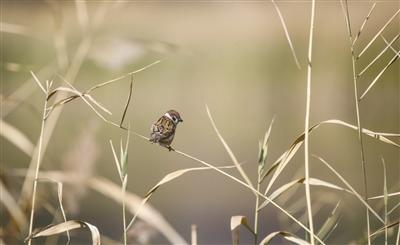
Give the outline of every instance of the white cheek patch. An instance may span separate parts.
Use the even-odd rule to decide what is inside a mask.
[[[165,113],[164,116],[165,116],[171,120],[174,121],[169,113]]]

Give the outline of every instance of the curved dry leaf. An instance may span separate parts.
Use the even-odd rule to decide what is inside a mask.
[[[248,226],[248,224],[246,216],[232,216],[231,218],[230,227],[231,231],[233,231],[239,227],[241,225]]]
[[[278,232],[273,232],[271,233],[263,239],[260,243],[260,245],[269,244],[274,237],[278,235],[280,235],[285,239],[294,243],[302,245],[309,245],[309,242],[306,241],[300,238],[299,238],[293,234],[285,231],[276,231]]]
[[[303,184],[305,183],[305,179],[304,177],[295,180],[283,185],[279,188],[276,190],[269,196],[270,200],[274,200],[275,199],[283,193],[298,184]],[[348,193],[352,194],[352,192],[344,188],[338,186],[334,184],[315,178],[310,178],[309,180],[309,184],[315,186],[319,186],[326,187],[332,189],[348,192]],[[259,206],[259,210],[263,208],[270,203],[267,199]]]
[[[159,231],[173,244],[188,244],[173,227],[169,224],[158,210],[149,205],[142,205],[144,199],[142,199],[136,195],[132,193],[127,191],[125,194],[126,206],[127,210],[131,213],[139,217],[154,227]],[[112,182],[106,179],[102,178],[91,178],[88,183],[91,188],[109,198],[122,205],[122,202],[120,194],[120,187]],[[141,209],[139,214],[139,209]]]
[[[299,136],[297,137],[295,141],[291,144],[290,148],[286,151],[276,160],[262,177],[261,180],[262,181],[270,174],[276,169],[266,189],[265,194],[269,191],[272,185],[294,155],[298,150],[302,144],[305,136],[304,132]],[[311,133],[312,131],[325,124],[329,124],[345,126],[354,130],[358,130],[358,127],[340,120],[334,119],[323,121],[310,127],[308,131]],[[379,133],[363,128],[361,132],[369,136],[375,138],[383,142],[400,148],[400,145],[392,141],[384,136],[388,133]],[[390,134],[388,135],[394,136],[398,134]]]
[[[239,227],[242,225],[248,229],[254,236],[255,234],[252,228],[248,225],[247,218],[246,216],[232,216],[231,218],[230,227],[232,234],[233,245],[234,244],[239,244],[240,234]]]
[[[150,196],[153,193],[162,185],[171,181],[188,172],[203,170],[209,170],[213,168],[209,167],[197,167],[195,168],[191,168],[183,169],[172,172],[168,174],[162,179],[151,189],[148,192],[145,196],[146,197]],[[220,169],[235,168],[235,166],[224,166],[222,167],[217,167]]]
[[[20,150],[29,156],[31,156],[33,152],[34,148],[34,146],[32,143],[25,134],[24,134],[19,130],[13,126],[9,124],[3,120],[0,119],[0,123],[1,127],[0,134],[2,136],[9,141],[19,148]]]
[[[142,200],[140,205],[135,212],[134,217],[132,218],[127,226],[126,230],[127,230],[131,227],[141,210],[151,197],[154,192],[161,186],[164,184],[169,182],[179,177],[188,172],[202,170],[206,170],[213,169],[210,167],[199,167],[195,168],[191,168],[178,170],[168,174],[162,179],[151,189],[148,192]],[[223,168],[233,168],[236,166],[227,166],[225,167],[220,167]]]
[[[54,225],[50,225],[37,231],[32,233],[25,241],[27,241],[34,238],[41,237],[45,237],[54,235],[65,232],[69,230],[71,230],[81,228],[89,228],[90,231],[92,236],[92,244],[95,245],[100,245],[100,234],[96,226],[90,224],[90,223],[78,220],[71,220],[69,221]]]

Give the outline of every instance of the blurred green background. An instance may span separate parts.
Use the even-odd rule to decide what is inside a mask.
[[[57,84],[62,84],[56,73],[65,76],[76,68],[76,79],[70,78],[78,89],[84,90],[95,84],[115,78],[160,59],[162,62],[134,76],[133,97],[126,120],[134,131],[148,136],[151,124],[168,109],[177,109],[185,122],[179,125],[173,145],[178,149],[215,165],[230,165],[231,160],[214,132],[206,113],[205,104],[209,106],[217,126],[250,177],[256,182],[258,145],[274,116],[268,160],[269,165],[283,153],[304,129],[307,53],[310,13],[310,1],[284,1],[278,3],[284,17],[302,68],[297,69],[276,11],[269,1],[165,1],[132,1],[110,2],[90,1],[86,2],[87,16],[81,3],[72,1],[2,1],[1,73],[2,119],[25,134],[33,142],[37,141],[40,131],[43,96],[28,71],[33,70],[42,81],[54,78]],[[150,202],[186,240],[190,241],[190,225],[197,224],[199,244],[226,244],[231,242],[230,217],[234,215],[246,215],[252,225],[255,199],[250,191],[212,170],[188,174],[160,188]],[[343,13],[339,1],[317,2],[314,40],[311,106],[311,125],[329,119],[337,119],[356,124],[350,48]],[[118,141],[126,132],[104,123],[80,100],[65,105],[41,164],[43,170],[71,170],[91,176],[102,176],[120,184],[108,140]],[[178,169],[199,166],[199,164],[133,136],[130,143],[128,191],[142,196],[166,174]],[[363,188],[357,132],[342,126],[323,126],[310,135],[310,152],[324,157],[362,194]],[[362,125],[372,131],[400,133],[399,68],[398,60],[384,74],[360,104]],[[79,186],[67,186],[64,195],[68,217],[85,220],[97,226],[101,234],[120,241],[122,227],[120,206],[94,191],[83,192]],[[338,200],[342,200],[342,218],[337,228],[329,239],[329,243],[346,243],[358,239],[365,230],[365,210],[356,198],[344,193],[314,187],[311,191],[313,203],[323,202],[322,210],[315,216],[316,228],[321,225]],[[368,137],[364,137],[367,165],[367,174],[370,196],[383,195],[383,171],[380,157],[384,157],[387,164],[389,192],[399,191],[400,167],[399,149]],[[129,88],[129,77],[110,86],[98,89],[92,95],[113,113],[108,119],[119,123]],[[354,48],[358,54],[400,6],[399,1],[383,1],[379,3]],[[1,137],[1,171],[28,167],[31,158]],[[270,206],[260,214],[261,237],[275,230],[295,231],[292,221],[283,219],[276,208]],[[302,148],[275,184],[274,188],[304,175],[304,154]],[[349,1],[353,35],[357,32],[371,6],[369,1]],[[395,53],[389,50],[357,81],[361,94]],[[343,186],[341,182],[316,160],[311,159],[311,176]],[[356,70],[360,71],[386,46],[381,38],[377,38],[369,50],[358,61]],[[304,195],[304,186],[278,202],[285,208]],[[17,197],[23,180],[6,176],[11,190]],[[399,18],[383,34],[389,41],[400,31]],[[52,217],[38,212],[37,224],[52,223]],[[167,243],[162,235],[151,237],[150,243]],[[370,202],[383,216],[382,200]],[[242,243],[252,243],[252,238],[243,230]],[[75,233],[80,236],[72,244],[86,241],[88,234]],[[81,65],[76,58],[78,48],[83,49]],[[398,196],[389,200],[390,208],[399,202]],[[372,231],[382,226],[373,219]],[[47,200],[56,205],[56,193]],[[304,209],[294,215],[299,218],[306,210],[304,201]],[[87,47],[80,43],[87,37]],[[47,189],[39,185],[39,193]],[[399,50],[399,41],[392,46]],[[228,171],[239,176],[235,170]]]

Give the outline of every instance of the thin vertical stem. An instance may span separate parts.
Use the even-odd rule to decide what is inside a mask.
[[[312,245],[314,245],[314,232],[312,212],[311,203],[311,199],[309,179],[309,130],[308,132],[309,126],[310,112],[311,90],[312,61],[313,34],[314,29],[315,7],[315,0],[313,0],[311,7],[311,16],[309,36],[308,56],[307,79],[307,92],[306,105],[305,128],[305,139],[304,143],[305,147],[305,187],[307,206],[308,220],[309,224],[310,236],[310,241]]]
[[[360,148],[361,162],[363,175],[364,193],[365,193],[364,198],[368,205],[368,189],[366,175],[366,164],[364,150],[363,138],[362,131],[362,127],[360,117],[359,101],[360,102],[358,95],[357,81],[356,68],[356,59],[354,51],[353,40],[351,30],[349,13],[348,9],[347,0],[346,1],[346,7],[345,9],[341,0],[343,10],[346,12],[344,13],[348,31],[352,60],[353,83],[354,91],[354,98],[356,110],[356,115],[358,131],[358,136]],[[368,245],[372,244],[371,243],[370,234],[370,224],[369,211],[367,207],[366,211],[368,240]]]
[[[44,104],[42,119],[40,135],[39,137],[38,150],[36,165],[35,178],[33,184],[33,188],[31,206],[31,211],[29,229],[29,236],[31,235],[33,228],[34,217],[35,209],[36,198],[37,188],[37,181],[39,174],[41,161],[42,145],[43,140],[44,136],[45,124],[46,119],[47,99],[48,89],[46,92],[46,98]],[[31,239],[29,239],[28,244],[29,245],[31,244]]]
[[[121,185],[122,202],[122,206],[123,224],[123,235],[124,245],[127,245],[127,233],[126,216],[126,210],[125,195],[127,183],[128,177],[128,175],[124,175],[124,176],[121,180]]]
[[[258,225],[259,207],[259,201],[260,199],[258,194],[256,197],[256,201],[254,215],[254,226],[255,244],[259,243],[258,242]],[[260,165],[258,165],[257,180],[257,192],[259,192],[260,188],[260,180],[262,169]]]
[[[191,227],[191,245],[197,245],[197,227],[194,223]]]

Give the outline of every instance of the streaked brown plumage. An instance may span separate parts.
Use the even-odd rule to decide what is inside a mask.
[[[170,151],[174,149],[170,146],[174,138],[176,128],[179,122],[183,122],[178,112],[174,110],[169,110],[154,123],[151,127],[150,142],[155,143],[157,143],[162,146],[167,148]]]

